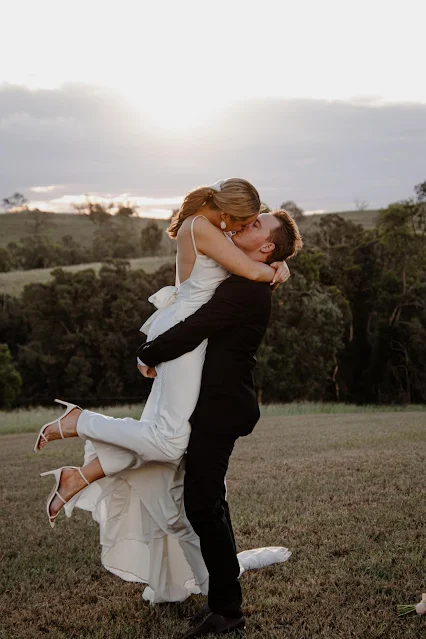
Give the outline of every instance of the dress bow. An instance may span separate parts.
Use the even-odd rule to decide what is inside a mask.
[[[154,305],[158,310],[153,313],[146,321],[139,330],[147,335],[148,335],[149,329],[156,318],[163,309],[171,305],[176,301],[177,287],[175,286],[165,286],[155,293],[148,298],[148,301]]]

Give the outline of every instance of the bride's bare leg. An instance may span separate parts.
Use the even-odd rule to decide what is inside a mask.
[[[63,434],[65,438],[78,436],[77,431],[77,421],[82,411],[78,408],[74,408],[68,415],[61,419],[61,425]],[[39,444],[39,448],[42,448],[50,442],[61,438],[59,428],[58,421],[55,421],[45,429],[44,433],[43,433],[47,440],[41,439]]]
[[[58,491],[65,501],[68,501],[77,493],[87,486],[77,469],[64,469],[62,472]],[[89,484],[106,476],[99,461],[97,457],[96,459],[82,467],[81,471],[86,478]],[[64,504],[60,498],[56,496],[53,500],[50,507],[50,512],[52,517],[57,514]]]

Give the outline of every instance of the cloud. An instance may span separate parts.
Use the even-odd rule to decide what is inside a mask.
[[[55,117],[51,118],[35,117],[25,112],[16,112],[0,119],[0,133],[8,134],[19,138],[23,135],[30,138],[42,141],[48,136],[55,136],[59,138],[66,139],[67,137],[74,136],[78,130],[78,123],[75,118],[69,117]]]
[[[33,90],[9,84],[0,87],[0,198],[15,192],[49,193],[60,187],[64,195],[45,202],[47,206],[69,207],[73,198],[85,193],[111,198],[126,197],[135,199],[145,212],[155,209],[169,210],[176,207],[185,193],[196,186],[234,175],[245,177],[258,187],[262,200],[275,207],[285,200],[293,199],[307,211],[353,209],[355,197],[366,200],[375,208],[413,194],[413,185],[425,179],[424,151],[426,143],[426,105],[411,103],[382,104],[373,96],[350,102],[336,101],[267,99],[237,103],[217,112],[209,123],[186,131],[167,132],[155,127],[146,114],[137,110],[112,91],[82,84],[68,84],[57,90]]]
[[[47,193],[52,192],[56,190],[64,188],[64,186],[62,185],[49,185],[47,186],[36,186],[30,187],[30,191],[37,193]]]

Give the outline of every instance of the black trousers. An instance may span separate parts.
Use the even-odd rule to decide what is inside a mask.
[[[236,440],[236,436],[206,433],[197,424],[192,424],[193,428],[189,442],[187,453],[184,492],[184,498],[186,514],[195,531],[200,538],[201,551],[209,574],[209,585],[208,602],[212,611],[227,617],[236,618],[242,615],[241,607],[242,599],[241,587],[238,580],[240,569],[236,554],[236,546],[227,502],[225,496],[225,487],[224,483],[230,457]]]

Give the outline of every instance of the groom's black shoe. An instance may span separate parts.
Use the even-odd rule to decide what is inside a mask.
[[[192,629],[193,628],[200,624],[211,612],[211,611],[210,607],[208,603],[205,603],[199,610],[199,611],[192,616],[188,618],[189,625]]]
[[[243,631],[245,628],[245,620],[243,616],[235,619],[228,619],[216,613],[211,613],[204,621],[184,635],[181,639],[193,639],[211,634],[216,635],[223,635],[237,631]]]

